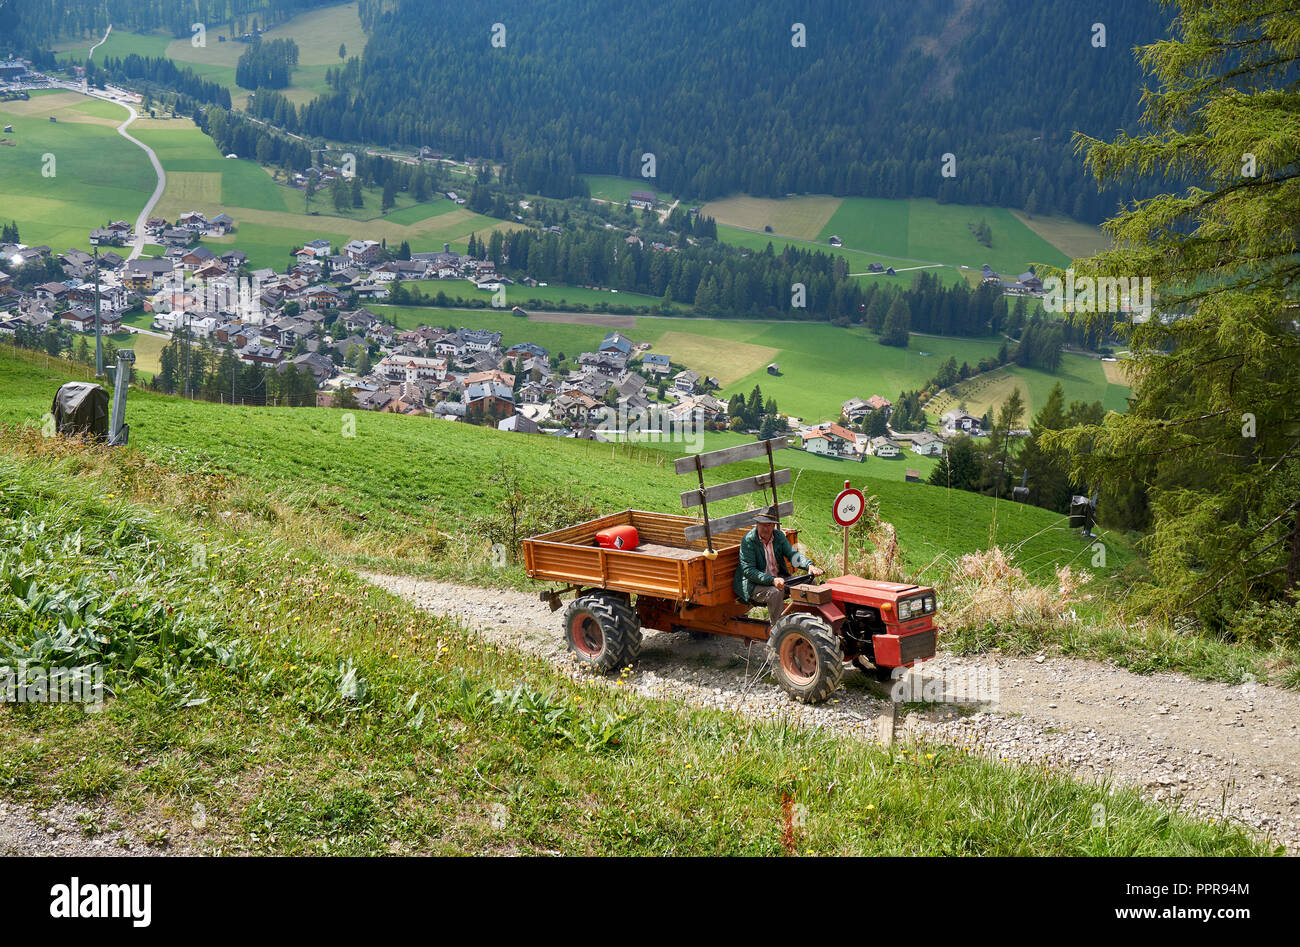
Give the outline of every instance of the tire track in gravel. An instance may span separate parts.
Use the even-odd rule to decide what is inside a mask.
[[[1165,673],[1142,675],[1091,661],[1058,657],[956,656],[942,652],[923,669],[926,682],[977,674],[997,681],[996,702],[981,707],[943,704],[905,714],[903,736],[973,748],[999,759],[1022,763],[1047,763],[1086,781],[1109,780],[1138,787],[1147,798],[1203,817],[1236,818],[1259,835],[1286,845],[1290,855],[1300,851],[1300,694],[1259,684],[1231,686]],[[702,640],[654,631],[646,632],[640,660],[622,686],[639,694],[735,712],[756,719],[780,717],[874,742],[880,717],[892,709],[885,691],[856,670],[846,669],[843,686],[827,704],[811,707],[791,702],[766,673],[764,649],[714,635]],[[572,676],[586,675],[565,652],[559,617],[532,593],[371,574],[369,581],[434,614],[455,617],[487,639],[545,658]]]

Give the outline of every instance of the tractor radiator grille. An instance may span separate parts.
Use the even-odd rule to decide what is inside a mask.
[[[930,630],[904,636],[899,639],[900,651],[900,663],[906,664],[921,658],[927,658],[934,655],[936,649],[937,635],[937,629]]]

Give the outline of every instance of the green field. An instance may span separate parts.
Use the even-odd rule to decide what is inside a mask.
[[[143,151],[117,134],[106,116],[116,114],[118,121],[127,118],[124,108],[66,92],[38,92],[28,101],[0,102],[0,124],[13,124],[14,132],[5,136],[16,144],[0,148],[0,217],[18,222],[23,243],[49,245],[56,253],[72,247],[88,247],[88,232],[114,219],[134,220],[156,181],[151,165]],[[42,174],[49,167],[53,176]]]
[[[908,283],[918,265],[944,264],[931,270],[947,285],[963,279],[973,283],[982,264],[988,263],[1006,278],[1013,278],[1034,263],[1065,266],[1074,255],[1089,253],[1106,242],[1097,228],[1061,218],[1033,218],[1002,208],[944,204],[931,200],[894,200],[854,197],[841,199],[817,195],[776,199],[762,199],[739,196],[708,202],[701,210],[719,223],[719,240],[760,251],[770,242],[778,251],[787,246],[833,253],[847,260],[854,274],[863,273],[870,262],[894,267]],[[975,239],[968,225],[983,219],[992,231],[992,247],[986,248]],[[831,248],[827,242],[833,234],[842,240],[842,248]],[[891,278],[870,276],[859,281]],[[773,233],[764,233],[764,226],[772,226]]]
[[[0,580],[32,594],[0,598],[0,626],[14,655],[38,654],[51,635],[49,612],[66,601],[114,634],[89,636],[80,622],[68,630],[83,657],[103,667],[110,693],[102,714],[51,703],[0,707],[0,781],[5,801],[39,810],[73,799],[94,813],[81,827],[93,838],[101,812],[120,820],[150,847],[186,854],[679,854],[1260,855],[1267,849],[1231,820],[1200,820],[1145,801],[1135,789],[1073,779],[1066,765],[1008,766],[983,748],[905,743],[890,748],[779,716],[759,721],[678,701],[645,699],[614,683],[576,676],[378,590],[357,576],[369,547],[400,556],[410,545],[433,551],[444,568],[467,569],[452,508],[478,516],[500,497],[485,476],[503,459],[517,457],[530,484],[567,476],[599,504],[675,507],[676,478],[661,466],[601,448],[408,418],[361,415],[354,440],[341,436],[341,412],[242,410],[131,393],[131,446],[110,451],[0,428],[0,536],[19,539],[0,561]],[[0,384],[16,397],[0,402],[0,421],[17,421],[48,407],[48,389],[63,378],[0,354]],[[985,511],[977,498],[910,486],[907,505],[937,538],[945,504],[969,520]],[[807,825],[782,836],[782,808],[807,798]],[[474,576],[499,585],[517,574],[514,568]],[[1099,803],[1107,807],[1105,831],[1089,829]],[[799,483],[801,504],[827,499],[805,495],[813,473]],[[1071,555],[1072,537],[1046,555]],[[844,688],[866,686],[853,674]]]
[[[645,190],[654,193],[661,205],[665,207],[674,201],[672,195],[656,186],[654,179],[641,180],[609,175],[581,175],[582,179],[587,182],[592,198],[618,203],[626,203],[633,190]]]
[[[532,287],[517,284],[506,287],[507,308],[518,305],[526,309],[538,308],[558,304],[583,305],[594,308],[622,305],[632,307],[659,307],[664,303],[662,299],[646,295],[563,285],[536,286]],[[492,291],[476,289],[468,280],[420,280],[404,283],[408,288],[417,288],[427,296],[434,296],[441,291],[453,298],[458,297],[467,300],[480,299],[490,303],[495,295]]]
[[[226,473],[241,483],[301,509],[305,516],[323,505],[354,522],[380,556],[392,553],[392,537],[435,519],[444,529],[473,523],[497,509],[503,490],[489,478],[507,460],[540,482],[563,483],[600,509],[680,510],[681,479],[658,461],[660,451],[537,436],[521,436],[426,418],[364,412],[356,415],[355,437],[343,436],[342,412],[330,409],[243,408],[186,401],[142,391],[130,394],[131,446],[163,461],[178,452],[201,470]],[[835,533],[825,512],[846,478],[880,498],[885,517],[896,524],[909,565],[918,569],[942,553],[950,556],[987,547],[991,520],[997,510],[996,542],[1020,546],[1023,564],[1036,570],[1079,559],[1087,550],[1057,514],[959,491],[902,482],[902,468],[915,465],[909,460],[804,468],[798,483],[795,521],[814,548],[832,543]],[[49,408],[51,393],[58,385],[58,371],[15,360],[0,347],[0,386],[7,394],[0,406],[0,424],[36,423]],[[742,498],[718,503],[717,515],[744,509]],[[1132,557],[1129,550],[1116,546],[1112,565],[1119,568]],[[758,464],[736,465],[734,476],[742,476]],[[810,458],[791,451],[791,462]]]
[[[637,316],[634,329],[621,330],[636,342],[650,342],[655,352],[664,353],[707,376],[717,376],[723,383],[720,396],[725,399],[734,393],[748,394],[756,384],[776,400],[782,412],[810,422],[837,418],[843,400],[879,394],[893,401],[902,390],[920,389],[950,356],[973,365],[996,352],[1002,341],[912,335],[908,349],[881,346],[863,327],[839,328],[827,324]],[[567,356],[595,348],[608,331],[607,327],[533,322],[501,312],[410,307],[373,306],[374,311],[393,315],[402,328],[437,324],[502,331],[504,344],[530,341]],[[1024,386],[1030,397],[1044,397],[1054,381],[1061,380],[1067,400],[1101,400],[1109,408],[1122,409],[1125,387],[1107,383],[1102,362],[1081,356],[1065,355],[1060,376],[1015,368],[1028,380]],[[768,375],[766,365],[776,360],[782,375]]]
[[[375,189],[364,189],[365,206],[337,215],[326,191],[316,195],[307,214],[303,192],[279,183],[253,161],[223,158],[210,140],[187,119],[143,119],[131,125],[132,134],[155,150],[167,174],[167,187],[154,213],[172,220],[188,210],[228,214],[237,222],[236,234],[209,242],[217,252],[234,245],[248,254],[251,266],[283,268],[292,249],[315,237],[327,237],[337,245],[355,237],[385,240],[394,245],[406,239],[415,250],[438,250],[446,242],[463,251],[472,232],[482,237],[497,229],[510,229],[514,224],[474,214],[442,198],[418,205],[407,195],[399,193],[394,211],[380,217],[381,194]],[[88,231],[113,219],[134,220],[157,181],[144,151],[115,133],[114,126],[128,116],[122,107],[69,92],[37,92],[30,101],[0,103],[0,120],[14,126],[15,147],[0,147],[0,215],[18,222],[23,240],[29,244],[44,243],[59,251],[76,246],[86,248]],[[54,177],[42,176],[45,154],[54,155]]]
[[[924,199],[903,201],[863,198],[847,198],[823,229],[820,240],[837,233],[847,246],[868,248],[912,259],[978,268],[986,262],[1007,277],[1014,277],[1034,262],[1064,266],[1070,261],[1066,256],[1027,227],[1008,210],[1001,208],[943,204]],[[992,248],[986,248],[975,239],[968,226],[983,218],[992,231]]]
[[[94,51],[94,61],[100,63],[109,58],[122,58],[134,54],[142,57],[157,58],[165,55],[171,37],[160,34],[139,34],[115,27],[109,34],[108,39]],[[60,58],[80,64],[87,58],[91,47],[100,42],[104,36],[100,35],[90,39],[80,38],[57,43],[53,49],[60,54]]]
[[[887,285],[908,287],[918,272],[926,272],[938,277],[945,286],[964,281],[970,282],[960,269],[954,267],[919,264],[913,261],[869,251],[831,247],[827,244],[748,231],[719,223],[717,230],[720,242],[763,253],[770,243],[777,254],[789,246],[799,250],[824,253],[843,258],[849,265],[851,274],[864,286],[879,281]],[[872,263],[878,263],[887,268],[892,267],[896,270],[895,276],[867,273],[867,267]]]
[[[265,40],[292,39],[299,47],[299,65],[292,73],[292,85],[282,93],[296,104],[303,104],[326,90],[325,69],[343,64],[337,53],[341,44],[346,45],[348,57],[361,56],[366,40],[358,15],[356,2],[352,2],[305,12],[263,34]],[[234,41],[220,42],[210,33],[205,47],[195,48],[188,39],[175,40],[167,49],[168,56],[179,63],[191,66],[198,73],[229,88],[233,100],[241,104],[249,92],[234,85],[235,66],[246,45]]]
[[[1101,401],[1105,409],[1123,412],[1127,410],[1128,387],[1108,381],[1102,363],[1096,359],[1068,352],[1062,356],[1061,368],[1055,375],[1041,370],[1012,365],[959,384],[933,399],[925,408],[935,421],[945,412],[965,402],[970,413],[978,417],[991,410],[996,416],[997,408],[1014,390],[1018,388],[1027,407],[1024,418],[1026,428],[1036,411],[1045,403],[1053,386],[1059,382],[1064,389],[1066,405],[1075,400],[1088,402]]]

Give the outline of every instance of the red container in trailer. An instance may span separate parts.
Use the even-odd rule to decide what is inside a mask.
[[[626,551],[635,549],[639,543],[639,537],[636,527],[629,525],[619,525],[596,532],[596,544],[604,548],[618,549]]]

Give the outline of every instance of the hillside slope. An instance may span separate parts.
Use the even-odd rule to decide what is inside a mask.
[[[128,406],[132,450],[177,470],[228,477],[301,517],[303,527],[336,529],[353,551],[388,559],[407,558],[406,548],[422,549],[432,532],[476,533],[499,512],[510,487],[493,479],[507,473],[530,490],[559,487],[556,503],[600,512],[628,508],[681,512],[680,493],[691,485],[673,473],[665,452],[534,435],[517,435],[430,419],[368,412],[347,413],[340,410],[236,407],[131,391]],[[1045,573],[1059,563],[1086,563],[1093,553],[1056,513],[960,491],[856,476],[854,482],[879,497],[884,518],[896,525],[908,566],[918,569],[938,558],[987,548],[991,541],[1017,548],[1024,567]],[[39,425],[59,384],[68,378],[65,365],[44,367],[0,351],[0,423]],[[804,469],[793,486],[796,524],[811,547],[835,550],[838,533],[829,520],[830,502],[844,482],[838,473]],[[1106,537],[1113,547],[1107,567],[1119,571],[1132,557],[1124,542]],[[759,471],[757,463],[727,468],[730,476]],[[743,509],[735,499],[716,509],[718,515]]]

